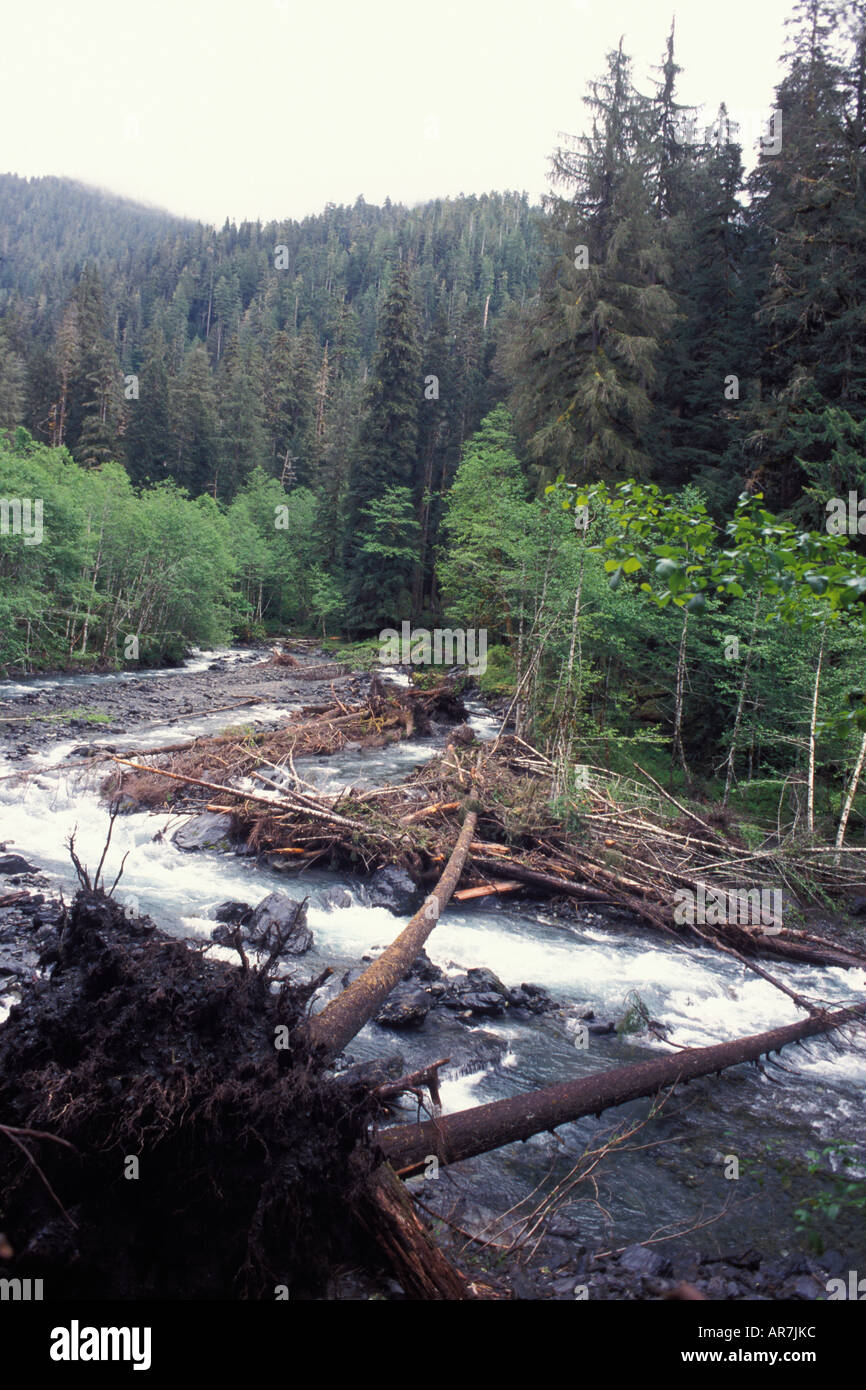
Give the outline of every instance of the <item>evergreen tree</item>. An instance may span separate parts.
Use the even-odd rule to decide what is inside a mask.
[[[171,454],[170,390],[167,363],[167,346],[162,330],[154,326],[145,339],[144,353],[138,373],[138,397],[131,396],[125,407],[124,453],[128,470],[133,481],[139,484],[165,477]]]
[[[171,393],[171,413],[174,448],[169,470],[174,478],[194,495],[207,491],[216,495],[219,489],[219,450],[217,402],[209,358],[203,343],[196,343],[187,352]]]
[[[221,453],[220,492],[229,497],[244,483],[254,468],[260,467],[267,456],[261,353],[255,338],[245,332],[240,338],[235,336],[227,347],[220,365],[219,397],[221,414],[220,445]]]
[[[519,335],[516,357],[519,375],[513,400],[518,420],[529,437],[531,453],[544,463],[593,477],[629,476],[647,473],[651,463],[645,444],[661,348],[672,326],[675,304],[666,287],[671,272],[655,206],[660,187],[651,103],[632,87],[630,63],[621,46],[609,54],[606,77],[590,84],[590,95],[584,99],[592,116],[592,135],[579,137],[574,147],[558,149],[552,159],[554,183],[569,190],[571,197],[549,197],[551,255],[543,274],[540,294]]]
[[[422,397],[417,309],[411,291],[408,269],[403,262],[395,270],[380,316],[379,343],[366,396],[364,417],[352,465],[347,504],[347,531],[345,557],[349,622],[354,630],[367,630],[379,623],[409,615],[408,608],[401,615],[386,607],[383,599],[411,589],[411,558],[396,546],[390,554],[381,554],[367,545],[373,538],[373,506],[391,489],[413,489],[416,476],[419,409]]]
[[[5,333],[0,329],[0,431],[13,429],[23,418],[25,414],[27,374],[24,360],[12,347]]]
[[[837,0],[799,0],[789,21],[794,36],[785,56],[788,71],[776,91],[778,151],[763,152],[750,182],[754,214],[764,238],[765,285],[757,318],[766,330],[766,347],[762,360],[761,397],[750,407],[746,446],[770,505],[789,506],[796,498],[804,481],[798,464],[798,417],[813,406],[812,387],[829,404],[866,403],[866,363],[861,346],[864,315],[863,238],[866,233],[863,199],[856,192],[865,151],[851,149],[844,72],[834,50],[833,35],[838,13]]]

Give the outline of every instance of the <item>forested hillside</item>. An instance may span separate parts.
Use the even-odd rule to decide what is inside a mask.
[[[455,621],[490,631],[489,689],[519,689],[517,720],[532,736],[569,750],[577,737],[604,741],[661,725],[680,768],[726,769],[728,786],[742,748],[750,770],[787,767],[790,720],[799,726],[795,766],[816,730],[808,692],[827,658],[839,685],[832,709],[858,684],[856,642],[845,623],[763,627],[770,591],[742,574],[696,585],[688,527],[709,527],[704,555],[722,552],[740,494],[760,498],[784,536],[825,529],[826,503],[866,487],[866,4],[798,0],[788,26],[784,66],[752,172],[744,174],[745,140],[722,107],[712,119],[682,103],[673,28],[649,83],[639,81],[621,42],[574,118],[589,131],[552,154],[553,191],[539,210],[515,192],[439,200],[413,208],[357,202],[299,222],[208,228],[55,179],[0,179],[0,425],[8,438],[3,495],[41,495],[70,520],[30,550],[0,535],[5,618],[0,661],[23,670],[72,660],[118,662],[128,633],[152,662],[216,635],[252,637],[283,626],[362,637],[403,621]],[[597,502],[588,533],[555,522],[565,484],[623,484],[635,479],[675,492],[663,505],[683,525],[655,531],[655,559],[673,574],[665,606],[646,611],[640,588],[648,558],[616,535],[632,504]],[[133,538],[173,517],[196,518],[189,539],[210,579],[181,604],[142,608],[151,562]],[[720,646],[724,630],[753,640],[744,676],[735,676]],[[166,575],[184,572],[183,524],[165,544]],[[700,600],[706,619],[679,632],[677,611]],[[848,548],[856,593],[860,539],[855,518]],[[586,540],[618,548],[606,567]],[[849,732],[835,730],[835,779]],[[773,673],[790,668],[784,692]]]

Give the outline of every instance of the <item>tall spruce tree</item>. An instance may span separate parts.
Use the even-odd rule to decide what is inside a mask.
[[[178,376],[173,384],[171,396],[171,414],[174,445],[170,471],[177,481],[194,495],[204,492],[219,493],[219,441],[217,399],[207,349],[198,341],[186,353]]]
[[[126,465],[133,482],[139,485],[166,477],[172,448],[169,379],[167,365],[167,343],[160,328],[152,327],[145,338],[144,351],[137,373],[138,396],[131,395],[125,406],[124,452]]]
[[[592,119],[592,134],[556,151],[552,159],[552,181],[570,195],[547,198],[551,255],[543,272],[540,293],[518,336],[513,404],[519,426],[528,434],[530,451],[546,465],[584,476],[617,478],[646,474],[650,467],[645,434],[652,414],[660,351],[673,323],[675,303],[666,286],[671,272],[656,206],[660,188],[651,102],[636,91],[631,78],[631,64],[621,45],[608,55],[607,72],[584,99]]]
[[[395,268],[379,320],[379,344],[366,394],[365,412],[354,454],[347,503],[347,530],[345,546],[346,591],[349,623],[355,631],[370,630],[383,623],[409,617],[409,597],[401,599],[406,611],[394,612],[395,596],[410,593],[412,562],[405,550],[395,546],[389,555],[370,547],[377,539],[374,505],[395,489],[413,489],[416,479],[419,411],[422,400],[421,362],[418,338],[418,311],[413,297],[407,265],[403,261]]]
[[[799,494],[804,479],[797,458],[804,448],[800,418],[816,410],[815,392],[827,405],[851,403],[864,393],[866,366],[861,347],[866,287],[856,277],[863,269],[864,206],[854,193],[865,152],[851,150],[844,68],[837,55],[834,36],[839,13],[838,0],[799,0],[788,23],[793,34],[784,58],[788,70],[776,90],[777,151],[763,152],[750,181],[754,215],[763,235],[764,288],[757,317],[766,332],[759,398],[749,406],[746,448],[753,461],[753,474],[772,506],[789,507]],[[812,422],[802,419],[803,429],[810,434]]]

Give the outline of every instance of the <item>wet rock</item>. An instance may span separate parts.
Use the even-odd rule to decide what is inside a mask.
[[[353,905],[352,895],[344,888],[336,886],[324,890],[317,894],[315,900],[318,906],[328,911],[347,908]]]
[[[445,993],[441,995],[441,1002],[448,1008],[479,1015],[500,1015],[510,1007],[511,993],[494,973],[486,968],[474,967],[465,974],[448,981]]]
[[[8,875],[37,872],[36,868],[19,855],[13,854],[0,855],[0,874]]]
[[[639,1245],[629,1246],[620,1258],[620,1266],[632,1273],[644,1276],[660,1276],[668,1273],[670,1269],[670,1262],[659,1254]]]
[[[506,1002],[510,993],[504,983],[491,970],[480,967],[476,967],[467,970],[467,977],[471,984],[473,992],[487,993],[491,992],[500,995]]]
[[[423,948],[415,959],[411,968],[404,978],[408,980],[415,980],[426,985],[434,983],[442,987],[434,992],[442,994],[446,986],[441,986],[444,976],[443,971],[430,960],[425,950]]]
[[[470,1010],[473,1014],[494,1016],[503,1014],[508,1006],[508,1000],[496,992],[489,991],[482,993],[471,993],[461,996],[462,1007]]]
[[[241,923],[253,910],[250,904],[236,900],[225,900],[213,910],[213,919],[221,923]]]
[[[284,894],[272,892],[258,904],[244,929],[246,935],[253,945],[265,944],[265,938],[277,932],[285,937],[282,954],[298,956],[307,952],[313,946],[313,935],[307,924],[307,910],[305,901],[299,902]]]
[[[525,1010],[534,1014],[539,1014],[550,1011],[556,1007],[546,990],[535,984],[524,982],[516,989],[509,991],[509,997],[512,1007]]]
[[[425,990],[398,987],[392,993],[375,1016],[375,1021],[381,1025],[392,1028],[404,1028],[420,1026],[429,1012],[433,1002]]]
[[[420,899],[420,892],[406,871],[393,866],[387,866],[376,871],[362,889],[364,899],[370,907],[384,907],[396,915],[404,916],[413,914]]]
[[[217,813],[204,813],[197,816],[176,831],[172,837],[172,841],[179,849],[190,852],[211,849],[227,850],[231,847],[233,820],[230,815]]]

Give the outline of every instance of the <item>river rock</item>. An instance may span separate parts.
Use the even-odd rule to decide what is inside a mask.
[[[620,1258],[620,1266],[632,1273],[647,1276],[658,1276],[667,1273],[670,1268],[670,1262],[660,1255],[640,1245],[634,1245],[627,1248]]]
[[[440,984],[444,978],[444,972],[430,960],[423,947],[416,957],[410,969],[404,977],[405,980],[414,980],[426,986],[435,983]],[[437,993],[443,993],[445,989],[444,985]]]
[[[195,817],[173,834],[172,841],[180,850],[193,852],[208,849],[226,850],[230,848],[233,831],[233,818],[227,814],[217,813],[204,813]]]
[[[392,992],[375,1017],[375,1021],[383,1026],[397,1029],[420,1026],[429,1012],[432,1005],[431,997],[423,990],[399,987]]]
[[[220,923],[241,923],[253,910],[250,904],[236,900],[225,900],[216,907],[213,912],[213,918]]]
[[[0,874],[9,875],[24,873],[32,873],[37,871],[36,868],[19,855],[13,854],[0,855]]]
[[[363,896],[367,904],[372,907],[384,907],[396,915],[402,916],[410,915],[414,912],[420,897],[419,891],[406,871],[394,866],[385,866],[374,873],[362,889]]]
[[[481,993],[474,992],[462,996],[461,1001],[462,1007],[469,1010],[474,1014],[485,1016],[492,1016],[501,1015],[508,1007],[508,1000],[501,995],[494,991],[488,991]]]
[[[485,1016],[500,1015],[508,1009],[510,1004],[510,992],[493,972],[483,967],[473,967],[466,974],[449,981],[446,993],[440,999],[447,1008],[469,1011],[474,1014]]]
[[[534,1014],[540,1014],[553,1010],[556,1006],[545,989],[533,983],[523,982],[519,987],[510,991],[509,996],[512,1007],[522,1009]]]
[[[305,901],[297,901],[285,894],[273,893],[263,899],[256,907],[243,931],[252,944],[260,944],[271,929],[287,935],[282,954],[299,956],[307,952],[313,945],[313,935],[307,924],[307,910]]]
[[[344,888],[335,886],[325,889],[317,894],[315,900],[318,906],[328,911],[347,908],[353,905],[352,895]]]

